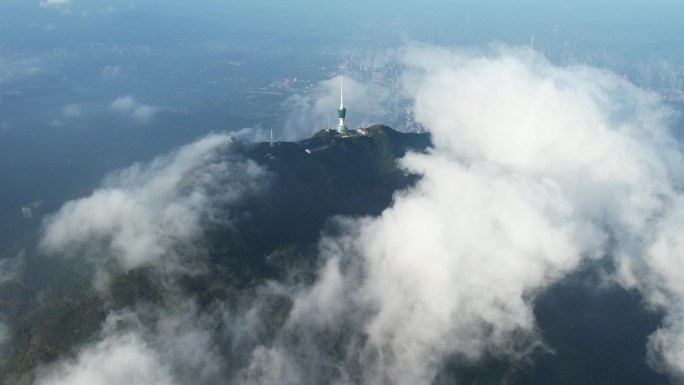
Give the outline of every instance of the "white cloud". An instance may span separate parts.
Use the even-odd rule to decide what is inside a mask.
[[[138,104],[133,96],[126,96],[120,97],[111,102],[109,108],[115,111],[122,112],[129,112],[135,109]]]
[[[73,103],[68,105],[67,105],[62,108],[62,115],[66,117],[78,117],[82,115],[83,115],[83,107],[81,104]]]
[[[0,284],[15,281],[18,277],[20,272],[23,267],[25,252],[21,250],[16,256],[10,257],[6,257],[0,260]]]
[[[127,116],[135,120],[140,123],[149,123],[159,109],[153,106],[143,104],[139,102],[131,95],[127,95],[116,99],[109,104],[109,109],[116,112]]]
[[[144,105],[140,105],[135,108],[132,112],[132,116],[136,121],[143,122],[149,122],[153,117],[157,110],[157,108],[152,106]]]
[[[271,130],[264,128],[262,124],[258,124],[252,127],[247,127],[229,132],[230,135],[235,138],[242,141],[253,142],[263,142],[270,141],[270,136]],[[274,129],[273,137],[276,142],[283,139],[275,135],[277,134]]]
[[[298,369],[287,352],[277,349],[269,349],[263,346],[259,346],[254,349],[248,366],[242,370],[239,376],[239,383],[246,385],[290,385],[306,383],[301,377]]]
[[[74,361],[62,362],[51,368],[42,370],[34,384],[39,385],[89,385],[93,384],[108,385],[151,384],[161,384],[170,385],[175,383],[172,377],[172,369],[162,362],[159,356],[140,335],[132,332],[120,335],[107,337],[95,345],[84,349]]]
[[[4,58],[0,57],[0,84],[4,84],[10,82],[27,78],[34,76],[42,72],[45,66],[43,58],[13,59]]]
[[[121,65],[108,65],[102,70],[101,75],[102,79],[114,79],[119,77],[121,73]]]
[[[77,250],[82,253],[101,254],[100,258],[110,254],[126,269],[159,262],[164,258],[173,258],[175,248],[194,240],[200,232],[202,223],[213,216],[219,216],[216,206],[235,203],[247,194],[254,193],[264,187],[266,173],[255,162],[231,159],[227,152],[231,142],[230,136],[220,134],[212,134],[181,148],[170,155],[158,157],[147,165],[136,164],[129,168],[109,176],[101,188],[96,190],[88,197],[68,202],[60,210],[45,221],[41,245],[44,250],[54,253]]]
[[[447,357],[475,362],[486,354],[518,360],[541,343],[532,309],[536,295],[589,259],[614,258],[618,268],[617,282],[642,292],[649,304],[666,312],[664,324],[649,340],[649,363],[678,379],[684,378],[684,320],[684,246],[678,225],[684,220],[683,163],[679,146],[667,131],[672,112],[652,94],[642,91],[614,75],[583,66],[557,67],[529,49],[496,48],[484,53],[423,48],[407,50],[406,92],[414,97],[415,118],[432,132],[434,149],[425,154],[410,153],[401,160],[401,167],[423,176],[416,185],[395,195],[392,206],[375,218],[338,218],[318,244],[323,266],[314,285],[287,289],[272,283],[256,291],[253,307],[238,314],[222,309],[203,316],[191,305],[160,312],[154,332],[144,332],[146,343],[139,345],[134,334],[118,333],[83,351],[77,361],[51,373],[90,373],[105,363],[101,350],[116,358],[114,346],[131,346],[145,355],[152,376],[173,369],[173,381],[210,383],[218,378],[232,378],[237,383],[352,383],[431,384]],[[194,238],[209,202],[236,199],[260,185],[264,171],[249,162],[225,163],[219,155],[230,140],[214,134],[146,166],[135,166],[113,176],[91,196],[65,205],[46,225],[43,247],[61,251],[99,238],[126,268],[159,261],[178,244]],[[283,329],[271,330],[269,305],[281,313],[283,305],[267,304],[282,297],[291,297],[294,304]],[[109,108],[131,112],[138,104],[131,96],[118,99]],[[217,334],[229,340],[222,351]],[[217,198],[207,191],[230,192]],[[224,366],[221,355],[235,359]],[[88,365],[88,357],[101,358]]]
[[[42,1],[38,4],[42,7],[63,7],[68,6],[71,2],[71,0],[44,0],[46,1]]]
[[[601,246],[615,256],[620,272],[619,280],[626,286],[640,289],[650,303],[667,311],[663,328],[652,336],[649,343],[651,365],[679,378],[684,378],[684,369],[680,359],[684,354],[684,325],[680,316],[684,311],[684,289],[681,272],[684,267],[684,243],[679,241],[677,224],[682,222],[682,156],[678,145],[668,133],[668,125],[672,112],[661,105],[655,95],[640,90],[614,76],[585,67],[557,68],[531,52],[504,52],[492,57],[478,57],[441,51],[413,59],[413,63],[434,76],[418,77],[424,84],[413,83],[417,93],[416,114],[432,131],[436,142],[446,150],[471,162],[483,162],[497,164],[509,173],[518,173],[552,182],[568,203],[572,216],[578,223],[603,229],[604,237],[612,237],[612,243]],[[575,242],[584,252],[601,252],[602,248],[581,242]]]
[[[423,176],[417,185],[397,195],[392,206],[379,217],[341,221],[338,234],[321,240],[322,256],[328,260],[315,285],[298,296],[288,325],[292,333],[335,335],[335,331],[354,324],[364,337],[349,339],[347,359],[358,357],[363,383],[431,384],[445,358],[454,356],[475,362],[485,353],[518,358],[539,343],[532,308],[535,295],[588,259],[614,255],[623,272],[620,281],[640,288],[652,303],[661,305],[669,312],[663,329],[650,339],[652,363],[664,363],[671,375],[683,376],[680,357],[684,356],[681,316],[684,302],[681,272],[684,258],[675,223],[680,223],[682,159],[678,145],[667,132],[671,113],[657,98],[606,72],[584,67],[556,67],[531,50],[498,48],[486,53],[415,48],[407,52],[407,93],[415,97],[415,118],[431,131],[435,147],[429,154],[409,154],[400,162],[404,168]],[[339,380],[350,374],[343,366]]]
[[[175,298],[174,305],[168,308],[156,307],[142,307],[110,313],[103,324],[98,341],[80,348],[74,359],[65,359],[57,363],[36,369],[36,385],[81,384],[214,384],[226,380],[226,368],[231,365],[222,359],[220,351],[220,337],[221,308],[202,314],[193,300]]]

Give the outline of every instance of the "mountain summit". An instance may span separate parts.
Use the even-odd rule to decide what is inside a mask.
[[[267,171],[268,187],[230,207],[214,207],[211,216],[222,217],[222,211],[230,210],[232,220],[207,222],[199,241],[178,251],[187,262],[198,258],[208,265],[199,271],[174,273],[172,281],[151,266],[143,266],[130,270],[113,269],[107,288],[94,289],[90,283],[96,271],[91,266],[83,267],[71,260],[61,264],[53,260],[48,269],[35,244],[37,237],[30,238],[24,246],[30,251],[26,259],[27,268],[19,283],[6,283],[0,286],[1,305],[6,314],[14,314],[11,324],[12,350],[7,352],[2,371],[3,382],[30,381],[32,369],[72,355],[82,346],[95,338],[110,312],[147,306],[163,306],[173,297],[196,298],[200,307],[211,306],[219,300],[238,305],[257,287],[272,279],[286,279],[296,266],[311,278],[314,273],[316,242],[330,218],[338,215],[351,216],[377,215],[391,203],[393,193],[417,180],[398,167],[397,160],[408,151],[426,151],[431,145],[430,135],[398,132],[387,126],[375,125],[356,133],[341,134],[330,130],[321,130],[310,138],[297,142],[255,143],[235,142],[223,156],[254,162]]]

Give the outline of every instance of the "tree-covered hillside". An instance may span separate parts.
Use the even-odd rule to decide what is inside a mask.
[[[342,137],[334,132],[323,130],[302,142],[252,143],[235,143],[227,156],[251,159],[268,170],[268,188],[230,207],[213,207],[215,217],[230,216],[230,221],[216,220],[208,222],[199,241],[178,251],[186,261],[199,260],[207,264],[199,271],[173,273],[171,277],[145,265],[129,271],[111,267],[112,277],[105,288],[94,288],[92,284],[96,270],[103,267],[78,259],[45,257],[37,247],[39,233],[20,242],[7,255],[22,253],[24,257],[19,277],[0,286],[0,308],[9,318],[11,344],[0,366],[3,382],[30,381],[33,368],[73,355],[80,346],[96,339],[108,312],[150,304],[161,305],[179,295],[195,297],[201,306],[210,306],[218,300],[237,305],[249,296],[252,289],[270,279],[311,280],[315,271],[316,243],[329,218],[338,215],[358,216],[378,214],[390,204],[394,192],[414,182],[418,176],[408,174],[398,167],[397,160],[408,151],[426,151],[430,145],[429,135],[400,133],[386,126],[377,125],[367,128],[367,134]],[[294,271],[301,273],[298,277],[286,277]],[[283,311],[290,305],[284,303]]]
[[[308,376],[302,383],[322,383],[343,373],[348,383],[363,383],[365,359],[378,359],[357,354],[367,336],[358,323],[366,314],[338,314],[334,329],[316,328],[330,314],[310,314],[304,323],[293,322],[301,312],[316,312],[296,302],[319,294],[325,297],[326,289],[314,286],[325,270],[326,248],[342,246],[344,242],[325,242],[326,238],[338,236],[338,227],[348,225],[344,218],[377,217],[392,205],[394,194],[420,182],[421,176],[407,173],[398,162],[408,152],[431,152],[430,135],[401,133],[377,124],[362,132],[345,136],[326,129],[301,142],[249,143],[234,141],[205,167],[222,167],[232,162],[246,165],[243,173],[259,175],[251,180],[238,173],[198,173],[204,178],[220,174],[222,179],[208,183],[191,170],[188,178],[174,185],[183,197],[201,201],[200,231],[187,241],[172,243],[157,258],[129,267],[120,263],[120,248],[112,247],[112,238],[95,237],[78,247],[66,247],[60,255],[50,254],[40,245],[47,227],[18,241],[4,255],[0,266],[13,274],[0,276],[0,326],[6,325],[0,370],[0,384],[32,384],[45,373],[60,376],[73,364],[88,372],[88,356],[108,353],[120,338],[132,337],[124,346],[151,346],[179,383],[214,383],[218,377],[228,383],[261,383],[251,371],[268,376],[253,366],[263,348],[287,347],[286,355],[295,354],[300,371]],[[488,351],[476,361],[455,354],[440,362],[434,384],[620,384],[667,383],[667,379],[646,366],[646,340],[662,320],[662,314],[643,309],[639,294],[602,283],[604,273],[615,268],[608,260],[596,260],[585,264],[542,293],[531,293],[539,341],[526,346],[529,336],[521,335],[523,354],[499,355]],[[346,271],[347,279],[355,279],[354,250],[334,250],[338,254],[352,255],[338,267]],[[232,178],[259,185],[248,193],[236,191]],[[149,177],[136,166],[117,177],[123,181],[136,173]],[[226,193],[240,199],[201,200]],[[326,301],[355,301],[359,298],[325,298]],[[157,206],[152,216],[170,215]],[[363,236],[346,228],[343,236]],[[220,364],[202,362],[218,357]],[[216,371],[197,379],[210,368]],[[192,198],[200,190],[201,198]],[[151,222],[164,227],[165,222]]]

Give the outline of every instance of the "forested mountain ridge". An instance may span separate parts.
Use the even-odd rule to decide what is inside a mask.
[[[25,256],[19,278],[0,285],[0,305],[9,318],[11,340],[1,367],[3,382],[30,382],[32,369],[73,355],[78,347],[96,338],[109,312],[151,304],[162,306],[178,293],[196,298],[200,306],[210,306],[217,301],[239,304],[251,289],[271,279],[312,279],[315,272],[316,242],[328,219],[337,215],[357,216],[377,215],[391,203],[393,193],[415,182],[417,176],[408,174],[398,167],[397,160],[408,151],[426,151],[431,143],[429,134],[400,133],[386,126],[374,125],[364,132],[343,137],[333,131],[321,130],[311,138],[298,142],[254,143],[235,142],[230,148],[230,157],[250,159],[266,169],[269,175],[268,188],[230,208],[232,220],[226,223],[220,221],[206,227],[200,241],[179,252],[196,256],[207,264],[201,273],[176,273],[171,284],[167,276],[152,268],[144,266],[124,271],[116,268],[108,288],[93,288],[92,281],[95,267],[74,260],[44,257],[36,246],[41,235],[35,234],[20,242],[8,254],[20,252]],[[294,269],[305,276],[286,278]],[[280,319],[289,305],[284,303]]]

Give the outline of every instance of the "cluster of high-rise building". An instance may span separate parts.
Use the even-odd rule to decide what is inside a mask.
[[[34,211],[40,207],[45,202],[41,201],[35,201],[26,205],[21,208],[23,218],[33,218],[34,214]]]
[[[684,62],[662,58],[656,53],[648,55],[641,53],[637,56],[635,47],[624,47],[616,41],[613,49],[599,46],[583,47],[575,43],[563,42],[553,42],[544,39],[535,38],[530,40],[530,46],[542,53],[554,62],[563,65],[584,64],[609,70],[642,88],[658,93],[664,100],[677,103],[684,103]],[[398,95],[401,76],[406,67],[402,63],[399,50],[391,48],[361,49],[357,48],[340,54],[338,58],[340,62],[340,69],[358,81],[365,82],[375,89],[389,91],[383,93],[376,90],[375,94]],[[408,106],[407,101],[395,98],[384,100],[377,98],[372,101],[379,109],[383,109],[398,117],[405,116],[407,122],[411,121],[410,112],[406,113]]]

